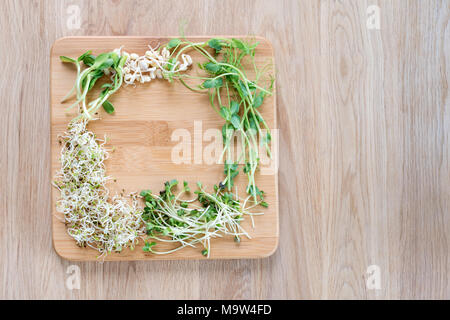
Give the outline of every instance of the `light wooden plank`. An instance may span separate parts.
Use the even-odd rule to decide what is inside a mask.
[[[450,75],[449,1],[342,0],[338,1],[282,0],[174,1],[0,0],[0,59],[4,76],[0,77],[1,109],[0,142],[0,294],[0,298],[107,299],[257,298],[344,299],[450,299],[450,220],[450,117],[448,84]],[[277,118],[280,129],[280,240],[278,250],[269,259],[251,260],[106,262],[71,262],[60,258],[51,246],[50,142],[49,54],[52,43],[62,36],[106,35],[115,36],[177,35],[183,21],[187,22],[186,35],[231,35],[254,34],[267,38],[273,44],[277,74]],[[65,284],[67,268],[72,264],[81,267],[81,290],[68,290]],[[381,290],[369,290],[366,285],[367,267],[372,264],[380,266]],[[380,30],[367,30],[367,7],[380,6]],[[68,29],[69,5],[79,6],[81,22],[79,29]]]

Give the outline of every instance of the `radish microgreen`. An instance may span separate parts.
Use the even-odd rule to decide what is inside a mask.
[[[114,113],[114,107],[107,99],[121,87],[123,79],[123,66],[127,58],[126,56],[119,57],[115,52],[102,53],[95,57],[91,53],[91,51],[87,51],[76,60],[62,56],[60,58],[62,62],[68,62],[76,64],[77,68],[77,78],[74,86],[67,96],[62,100],[64,101],[75,92],[77,100],[69,109],[78,104],[82,112],[77,118],[83,117],[91,120],[93,114],[97,112],[98,108],[102,105],[107,113]],[[112,71],[111,82],[102,86],[103,90],[97,99],[89,103],[87,101],[87,94],[94,86],[98,79],[102,78],[106,73],[110,74]],[[80,62],[82,62],[88,67],[81,72]]]
[[[145,222],[148,237],[143,248],[144,251],[156,254],[168,254],[186,247],[195,247],[197,243],[203,246],[202,254],[209,257],[211,250],[210,241],[211,239],[228,235],[238,239],[244,237],[251,238],[241,225],[244,216],[249,214],[252,218],[263,213],[250,213],[245,206],[248,198],[241,204],[240,200],[234,194],[225,192],[223,186],[214,186],[215,193],[211,194],[205,191],[201,182],[197,183],[198,188],[195,192],[196,198],[188,200],[184,199],[186,195],[190,193],[187,182],[184,182],[182,191],[178,193],[174,191],[178,183],[177,179],[164,183],[164,190],[158,195],[153,193],[149,190],[143,190],[140,194],[146,204],[141,217]],[[159,249],[157,243],[176,243],[176,247],[165,250]]]

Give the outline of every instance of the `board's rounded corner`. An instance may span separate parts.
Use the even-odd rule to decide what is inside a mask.
[[[52,246],[56,254],[61,258],[68,261],[72,261],[74,262],[78,260],[72,258],[71,256],[67,255],[66,254],[64,251],[61,251],[61,248],[57,246],[57,244],[55,240],[54,236],[52,236]]]
[[[269,47],[272,54],[273,57],[274,50],[273,47],[274,49],[272,42],[270,40],[263,36],[257,35],[253,37],[257,40],[264,41],[268,46]]]
[[[56,47],[62,43],[66,41],[75,38],[72,36],[64,36],[55,40],[52,44],[50,48],[50,54],[52,57],[55,47]]]
[[[279,247],[279,236],[275,237],[275,242],[272,247],[268,251],[263,253],[260,258],[265,259],[270,257],[274,255],[278,249]]]

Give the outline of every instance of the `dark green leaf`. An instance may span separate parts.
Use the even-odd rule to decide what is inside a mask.
[[[79,56],[77,60],[80,62],[80,61],[84,61],[83,60],[86,56],[90,56],[91,54],[91,50],[88,51]]]
[[[230,121],[231,117],[231,114],[229,109],[225,107],[221,107],[220,112],[219,112],[222,117],[227,121]]]
[[[143,190],[140,192],[140,196],[144,197],[152,193],[151,192],[150,190]]]
[[[240,104],[235,101],[231,101],[230,108],[232,114],[238,114],[239,112]]]
[[[95,56],[91,55],[86,55],[82,60],[84,64],[88,66],[92,66],[94,64],[95,60]]]
[[[114,108],[112,104],[108,101],[107,100],[102,104],[104,105],[102,105],[104,109],[108,114],[112,114],[114,112]]]
[[[241,119],[240,119],[239,115],[235,114],[231,116],[231,122],[235,129],[238,130],[240,127],[240,123]]]
[[[259,93],[256,97],[254,101],[254,107],[257,108],[261,106],[263,102],[264,98],[264,94],[263,92],[259,92]]]
[[[115,67],[117,67],[118,64],[120,60],[119,56],[114,52],[112,53],[111,54],[111,59],[113,60],[113,64],[111,64]]]
[[[256,122],[255,122],[253,117],[252,116],[249,120],[249,124],[250,128],[248,129],[255,131],[257,130]]]
[[[214,49],[216,53],[220,52],[222,48],[220,41],[217,39],[212,39],[208,41],[209,48],[210,47]]]
[[[171,188],[177,185],[178,183],[179,182],[175,179],[172,179],[170,182],[170,188]]]
[[[99,70],[94,71],[96,72],[91,73],[92,77],[91,81],[90,81],[88,90],[91,90],[94,85],[95,85],[96,81],[104,75],[103,71]]]
[[[233,130],[231,126],[227,123],[223,125],[222,130],[223,141],[224,143],[229,139],[227,138],[231,135]]]
[[[171,49],[177,47],[181,42],[181,40],[176,38],[177,39],[171,39],[167,45],[167,49]]]
[[[126,62],[127,61],[127,57],[126,55],[122,55],[119,61],[118,66],[118,67],[122,68]]]
[[[242,80],[239,80],[238,83],[239,87],[241,90],[244,97],[248,96],[248,92],[247,88]]]
[[[228,81],[232,83],[237,81],[239,80],[239,76],[236,74],[229,74],[224,77],[228,80]],[[227,71],[225,72],[229,72],[231,71]]]
[[[103,70],[109,68],[114,64],[114,60],[110,58],[107,59],[97,67],[99,71],[100,70]]]
[[[223,84],[223,82],[221,78],[216,78],[218,79],[212,79],[204,81],[202,85],[203,85],[204,88],[218,88],[222,86]]]
[[[60,60],[63,62],[68,63],[76,63],[76,60],[73,59],[65,56],[60,56]]]
[[[188,207],[188,203],[186,202],[181,202],[180,205],[182,208],[187,208]]]
[[[111,66],[113,62],[111,58],[109,57],[111,56],[110,53],[103,53],[99,55],[95,58],[94,64],[91,66],[96,69],[98,68],[109,59],[111,60]]]
[[[102,85],[101,88],[103,89],[108,88],[112,88],[112,84],[110,83],[106,83]]]
[[[220,65],[212,62],[209,62],[203,65],[203,67],[208,71],[214,74],[216,74],[220,71],[221,67]]]
[[[239,49],[243,51],[244,53],[248,54],[249,52],[249,47],[242,41],[238,39],[233,38],[232,40],[234,45]]]
[[[144,253],[145,252],[149,252],[151,251],[151,247],[155,246],[156,244],[156,242],[150,242],[152,243],[146,242],[145,243],[145,244],[143,248]]]

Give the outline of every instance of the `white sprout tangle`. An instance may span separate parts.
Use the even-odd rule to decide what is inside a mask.
[[[134,84],[136,80],[141,83],[149,82],[157,78],[161,79],[165,78],[168,74],[172,74],[186,71],[193,63],[192,58],[186,54],[181,54],[181,61],[170,61],[171,55],[170,51],[165,46],[160,51],[158,50],[159,44],[154,48],[150,45],[148,45],[149,50],[145,52],[145,55],[140,56],[136,53],[129,54],[128,52],[122,50],[123,46],[114,50],[114,52],[120,56],[126,56],[127,59],[123,68],[123,80],[127,85]],[[171,69],[166,68],[167,64]]]
[[[114,251],[120,252],[127,247],[133,249],[139,238],[144,234],[145,230],[141,216],[142,212],[137,206],[137,198],[133,197],[131,206],[123,197],[115,196],[109,199],[109,191],[105,184],[110,178],[106,176],[104,161],[108,158],[108,153],[104,146],[106,141],[97,139],[94,133],[85,129],[89,120],[79,119],[70,123],[66,134],[62,138],[63,147],[61,153],[61,169],[56,175],[53,184],[61,193],[61,197],[57,202],[57,211],[63,213],[68,233],[76,241],[79,246],[88,246],[98,250],[103,256]]]

